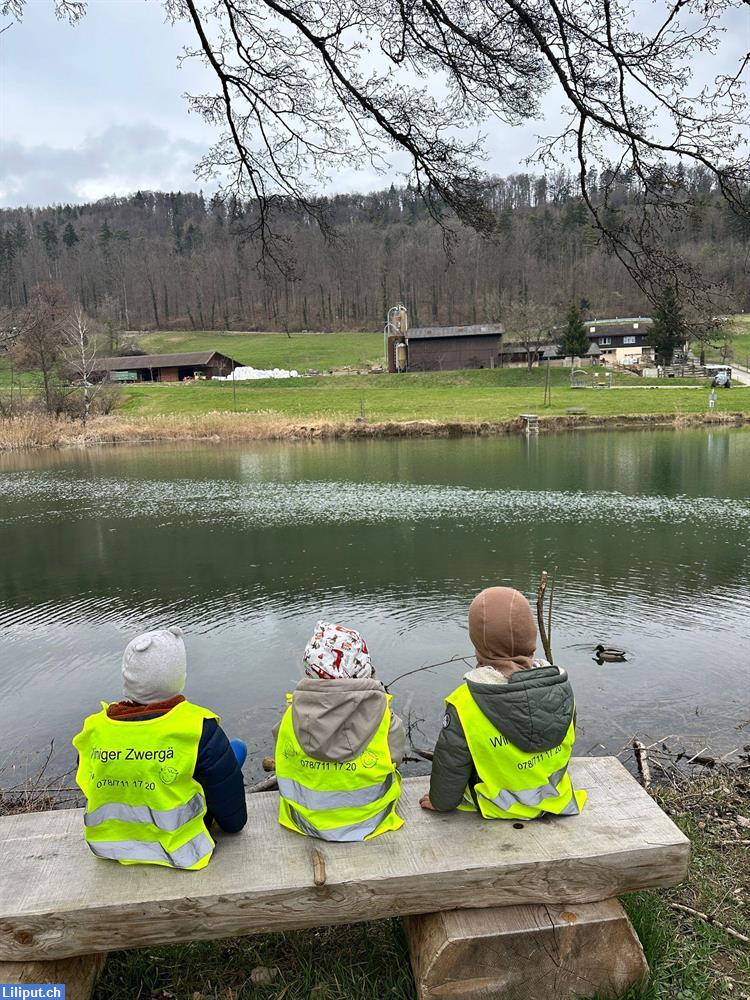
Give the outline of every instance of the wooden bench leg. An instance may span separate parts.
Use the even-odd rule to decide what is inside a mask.
[[[18,962],[0,962],[0,984],[24,985],[33,983],[44,984],[64,984],[66,988],[66,1000],[88,1000],[91,996],[98,977],[106,961],[106,954],[102,953],[52,961]]]
[[[565,906],[523,905],[485,909],[457,910],[404,918],[419,999],[456,998],[475,1000],[501,997],[505,1000],[568,1000],[572,996],[617,997],[648,976],[648,966],[637,935],[617,900]]]

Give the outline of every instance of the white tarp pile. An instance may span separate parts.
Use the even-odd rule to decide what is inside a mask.
[[[262,370],[247,366],[238,366],[233,372],[226,376],[214,376],[214,380],[226,380],[230,381],[234,380],[283,379],[300,377],[298,370],[287,370],[276,368],[269,370]]]

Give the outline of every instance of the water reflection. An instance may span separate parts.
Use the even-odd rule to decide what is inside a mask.
[[[559,566],[554,635],[557,658],[572,674],[579,704],[580,748],[618,749],[635,730],[654,738],[668,731],[725,733],[727,743],[741,743],[731,725],[748,717],[749,631],[750,433],[730,431],[587,434],[480,440],[154,448],[48,453],[0,457],[0,694],[3,710],[0,756],[17,747],[34,749],[55,736],[61,746],[99,698],[117,698],[120,650],[135,631],[173,620],[188,631],[191,696],[221,711],[229,728],[243,731],[260,750],[286,690],[298,676],[300,652],[318,616],[348,621],[364,632],[384,678],[468,650],[464,615],[472,595],[488,583],[511,583],[531,593],[541,567]],[[435,734],[442,696],[460,675],[460,664],[415,675],[399,683],[393,693],[423,719],[427,739]],[[631,662],[598,666],[591,657],[598,642],[627,648]]]

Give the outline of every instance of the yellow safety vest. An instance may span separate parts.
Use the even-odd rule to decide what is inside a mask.
[[[401,778],[391,758],[388,740],[391,717],[389,694],[383,717],[371,741],[362,753],[348,761],[325,761],[310,757],[301,746],[294,731],[292,716],[293,694],[287,694],[288,707],[282,719],[277,737],[275,760],[280,799],[279,824],[301,834],[338,842],[361,841],[401,827],[403,823],[396,810],[401,788]]]
[[[185,701],[156,719],[126,721],[108,718],[106,703],[102,702],[102,710],[86,719],[82,730],[72,741],[79,755],[76,781],[88,800],[84,817],[86,841],[95,856],[129,864],[141,863],[196,870],[208,865],[215,845],[204,822],[206,805],[203,788],[193,777],[204,719],[219,719],[213,712]]]
[[[467,788],[460,809],[471,811],[479,810],[484,818],[533,819],[543,813],[570,816],[580,813],[588,794],[582,790],[574,790],[567,769],[575,739],[575,728],[572,720],[561,745],[534,754],[522,751],[503,736],[484,715],[472,697],[468,686],[465,682],[445,700],[457,711],[479,781],[471,788]]]

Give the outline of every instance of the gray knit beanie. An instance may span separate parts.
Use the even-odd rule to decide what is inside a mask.
[[[124,652],[122,662],[123,694],[126,700],[144,704],[167,700],[183,692],[186,681],[186,654],[182,630],[175,625],[164,629],[154,630],[139,635],[129,643]]]

